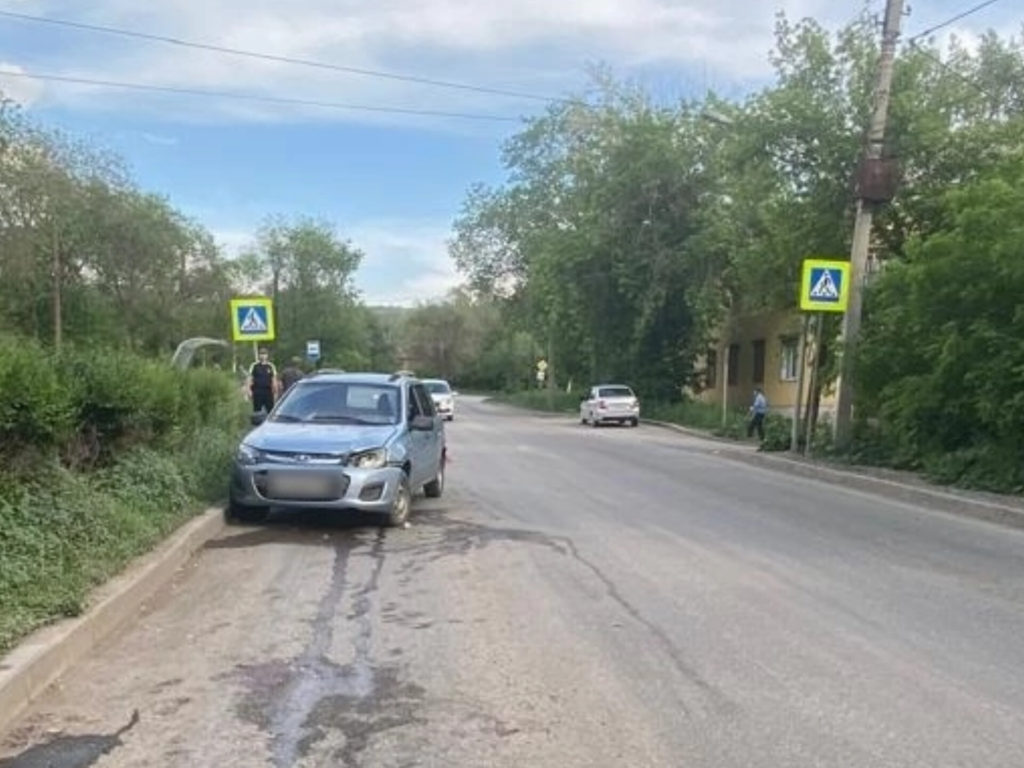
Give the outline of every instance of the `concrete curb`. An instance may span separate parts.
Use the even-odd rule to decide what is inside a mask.
[[[742,443],[671,423],[644,419],[646,424],[675,431],[686,435],[727,445],[729,449],[718,452],[719,456],[761,467],[833,484],[918,506],[1017,528],[1024,528],[1024,504],[1016,506],[994,499],[987,499],[937,487],[921,486],[866,474],[852,469],[843,469],[810,460],[794,459],[782,454],[760,452],[753,449],[744,450]]]
[[[9,727],[46,688],[87,655],[105,638],[131,620],[154,593],[169,582],[180,568],[188,562],[198,549],[224,529],[225,523],[222,508],[210,508],[202,515],[183,525],[154,551],[140,557],[120,575],[98,589],[90,598],[90,604],[84,615],[42,628],[28,637],[0,661],[0,733]]]
[[[757,452],[723,451],[718,455],[732,460],[849,488],[925,508],[999,524],[1009,527],[1024,529],[1024,508],[952,491],[905,483],[829,466],[822,463]]]

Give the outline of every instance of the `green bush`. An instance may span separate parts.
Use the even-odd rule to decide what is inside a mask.
[[[777,413],[769,412],[766,417],[764,423],[765,437],[761,444],[760,449],[766,452],[786,451],[790,449],[792,433],[792,419]]]
[[[230,374],[207,370],[182,371],[123,351],[69,349],[57,358],[31,342],[0,338],[0,440],[7,451],[0,486],[0,651],[8,648],[27,631],[55,618],[80,612],[88,590],[119,571],[132,558],[151,547],[203,504],[220,499],[225,491],[232,453],[244,422],[245,405]]]
[[[16,452],[31,449],[44,452],[60,445],[70,437],[74,427],[74,407],[69,390],[51,356],[36,343],[4,336],[0,341],[0,449],[8,456]]]
[[[867,297],[864,333],[858,347],[858,409],[877,420],[870,452],[893,466],[922,470],[938,481],[1011,491],[1021,488],[1024,459],[1024,316],[1020,299],[1024,289],[1024,162],[1020,153],[1006,157],[1004,166],[948,192],[941,203],[941,227],[908,244],[905,261],[894,264],[875,281]]]

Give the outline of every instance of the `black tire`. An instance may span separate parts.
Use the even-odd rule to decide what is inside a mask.
[[[402,527],[407,521],[410,513],[412,500],[412,496],[407,475],[403,474],[400,484],[390,511],[385,514],[385,522],[388,527]]]
[[[639,419],[637,418],[632,418],[629,423],[631,427],[635,428],[639,426]]]
[[[600,425],[600,421],[597,417],[592,414],[591,415],[591,426],[594,428],[598,428]]]
[[[424,485],[424,493],[427,498],[440,498],[443,494],[445,483],[445,461],[443,457],[435,479]]]
[[[231,501],[226,511],[226,518],[229,523],[241,523],[256,524],[265,522],[269,515],[269,508],[244,505]]]

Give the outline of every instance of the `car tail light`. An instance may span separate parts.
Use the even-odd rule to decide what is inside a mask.
[[[604,409],[606,408],[606,404],[604,400],[599,400],[598,403],[598,408],[600,409]]]

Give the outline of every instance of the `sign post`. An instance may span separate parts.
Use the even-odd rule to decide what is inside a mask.
[[[538,388],[542,388],[544,384],[546,377],[548,366],[547,360],[541,359],[536,366],[536,377],[538,384]]]
[[[850,262],[845,260],[812,258],[803,262],[801,286],[799,299],[800,309],[814,314],[814,340],[811,356],[804,353],[807,340],[807,322],[805,318],[799,351],[800,367],[797,400],[797,410],[801,409],[806,362],[809,356],[812,365],[807,400],[809,408],[809,414],[813,414],[814,393],[817,388],[825,313],[845,313],[849,302],[850,274]],[[791,451],[797,451],[800,431],[799,424],[800,414],[796,411],[791,436]],[[805,453],[809,452],[813,437],[814,419],[809,417],[805,426]]]
[[[306,345],[306,357],[310,362],[315,363],[321,358],[321,345],[320,340],[315,339],[313,340],[307,340]]]

